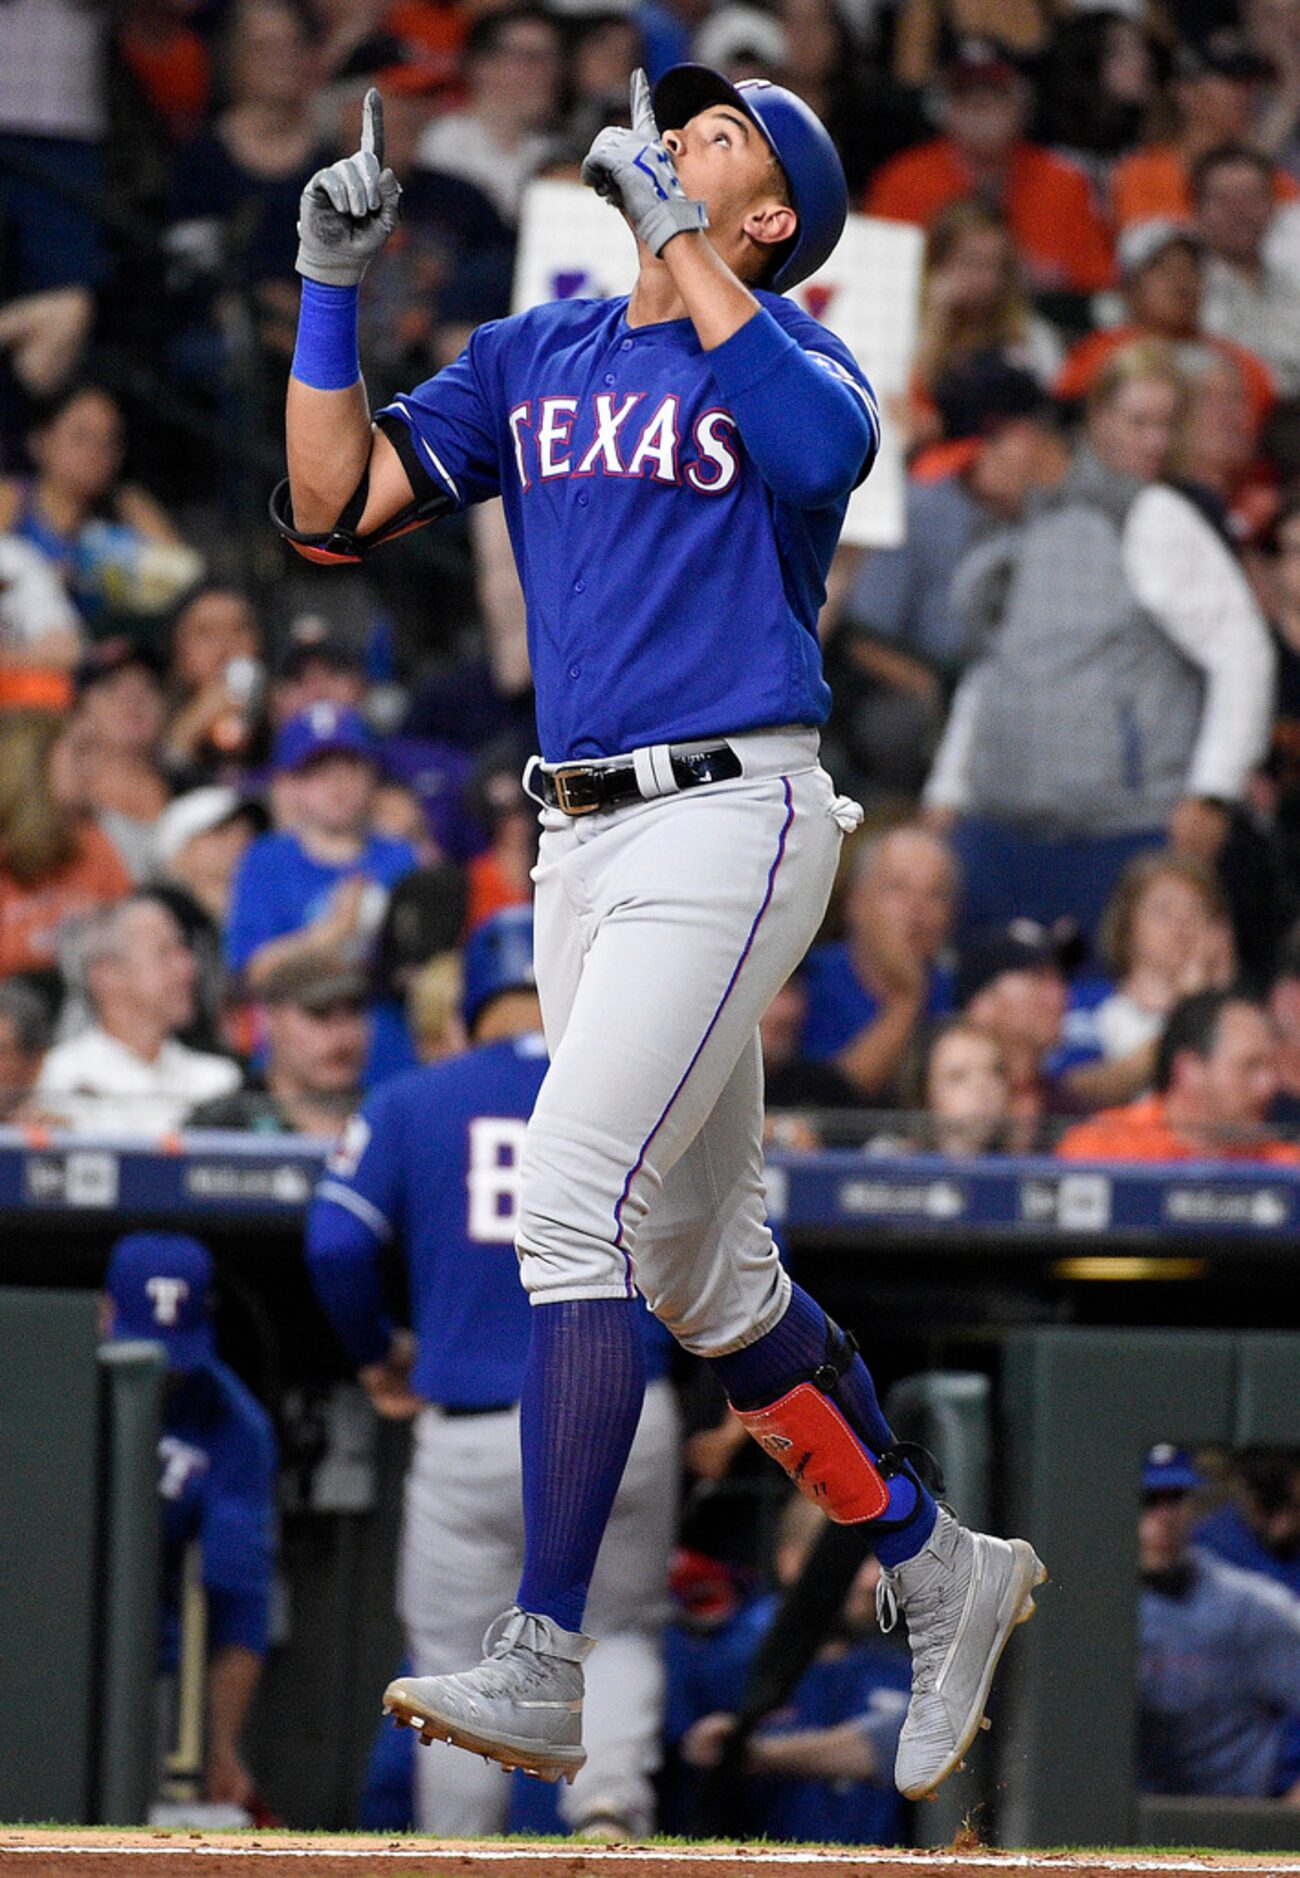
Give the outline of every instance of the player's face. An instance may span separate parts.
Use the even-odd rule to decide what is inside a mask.
[[[709,211],[710,237],[727,260],[743,245],[744,232],[752,232],[765,211],[783,208],[774,187],[773,152],[758,127],[738,109],[724,104],[701,111],[680,129],[665,129],[663,141],[673,156],[675,168],[687,197],[704,201]],[[768,230],[778,241],[787,239],[798,224],[791,209],[785,208],[785,218]]]
[[[1140,1570],[1146,1575],[1163,1573],[1174,1569],[1182,1558],[1196,1511],[1194,1497],[1184,1492],[1145,1494],[1139,1522]]]

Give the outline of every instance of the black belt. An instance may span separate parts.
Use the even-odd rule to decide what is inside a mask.
[[[443,1416],[451,1419],[512,1413],[517,1405],[515,1401],[498,1404],[480,1405],[440,1405]]]
[[[573,817],[643,799],[632,757],[599,764],[568,764],[549,770],[538,767],[537,777],[544,804]],[[688,752],[669,748],[672,775],[681,790],[736,779],[742,774],[742,762],[732,747],[725,742]]]

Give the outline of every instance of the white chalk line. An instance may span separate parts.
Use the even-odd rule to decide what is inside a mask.
[[[743,1846],[729,1849],[598,1846],[573,1842],[547,1846],[479,1847],[469,1843],[360,1847],[327,1844],[286,1846],[202,1843],[178,1839],[160,1845],[104,1842],[11,1844],[0,1840],[0,1861],[7,1853],[64,1856],[177,1856],[423,1860],[442,1858],[494,1862],[590,1859],[599,1862],[626,1861],[651,1865],[689,1863],[733,1865],[736,1861],[759,1865],[833,1865],[870,1871],[893,1866],[976,1868],[990,1870],[1103,1871],[1117,1873],[1253,1874],[1253,1878],[1299,1878],[1300,1854],[1291,1863],[1224,1862],[1211,1853],[1202,1859],[1116,1858],[1101,1852],[1090,1856],[1041,1854],[966,1854],[898,1848],[869,1854],[851,1846],[810,1849]]]

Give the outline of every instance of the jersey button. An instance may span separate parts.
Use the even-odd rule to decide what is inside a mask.
[[[632,350],[634,342],[625,338],[623,342],[621,342],[621,348],[624,352]]]
[[[615,375],[611,373],[604,374],[604,383],[608,386],[614,385],[616,381]]]
[[[575,663],[568,668],[568,677],[572,680],[576,680],[581,675],[581,666]]]
[[[585,580],[579,578],[574,581],[573,586],[573,592],[580,594],[584,592],[586,585]]]
[[[587,507],[590,499],[585,491],[579,493],[577,500],[579,506]]]

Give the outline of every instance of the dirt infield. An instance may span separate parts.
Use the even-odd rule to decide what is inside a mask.
[[[168,1878],[176,1871],[188,1878],[988,1878],[1039,1873],[1071,1878],[1129,1878],[1129,1874],[1248,1874],[1250,1878],[1300,1878],[1300,1856],[1226,1854],[1050,1853],[914,1852],[729,1845],[705,1846],[588,1847],[573,1844],[443,1843],[413,1839],[143,1831],[0,1828],[0,1874],[5,1878]]]

